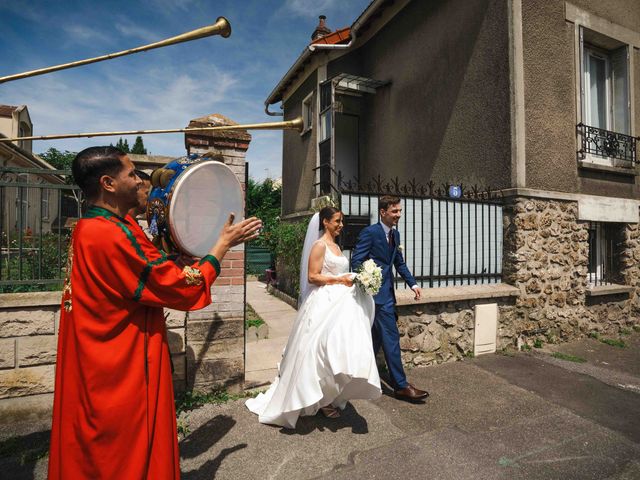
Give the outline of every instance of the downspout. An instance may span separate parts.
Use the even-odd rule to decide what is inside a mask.
[[[284,114],[280,112],[273,112],[269,111],[269,106],[271,105],[265,102],[265,113],[270,116],[283,116]]]

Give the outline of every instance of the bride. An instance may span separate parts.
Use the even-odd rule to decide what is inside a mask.
[[[334,240],[343,228],[343,212],[333,207],[326,207],[313,216],[307,231],[301,261],[300,294],[298,313],[281,361],[278,374],[268,391],[246,401],[248,409],[258,415],[261,423],[277,425],[294,429],[299,416],[315,415],[320,410],[328,418],[337,418],[349,399],[375,399],[381,395],[380,381],[372,346],[371,329],[375,308],[373,298],[352,283],[354,275],[349,273],[349,263]]]

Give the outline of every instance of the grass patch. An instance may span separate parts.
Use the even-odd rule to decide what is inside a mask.
[[[559,352],[554,352],[551,356],[555,358],[567,361],[578,363],[586,363],[586,359],[585,359],[581,357],[569,354],[567,354]]]
[[[539,349],[543,347],[543,343],[542,340],[538,339],[537,338],[534,342],[533,347],[537,349]]]
[[[190,411],[200,407],[206,404],[214,404],[218,405],[244,398],[253,397],[257,395],[250,392],[242,392],[238,394],[232,394],[223,389],[209,392],[195,391],[187,391],[180,395],[176,399],[176,414],[179,415],[181,413]]]
[[[597,340],[601,337],[600,336],[598,332],[590,332],[588,335],[589,338],[592,338]]]
[[[625,348],[626,346],[625,342],[623,340],[619,339],[611,339],[603,338],[599,341],[608,345],[620,348]]]
[[[246,311],[245,330],[253,326],[256,328],[266,323],[255,311],[251,306],[247,304]]]
[[[521,346],[521,351],[531,351],[532,347],[526,343]]]
[[[630,329],[629,329],[624,328],[620,330],[620,334],[623,335],[630,335],[632,333]]]
[[[633,328],[634,331],[639,332],[640,332],[640,325],[634,325]]]
[[[470,350],[464,353],[464,357],[468,358],[472,358],[471,359],[475,357],[474,352]]]

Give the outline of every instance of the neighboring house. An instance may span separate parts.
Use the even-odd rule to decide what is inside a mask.
[[[46,173],[55,168],[33,153],[31,140],[10,143],[0,143],[0,167],[7,167],[15,171],[2,170],[0,179],[3,185],[0,189],[0,227],[5,243],[7,237],[15,237],[18,232],[29,234],[47,233],[56,230],[59,222],[61,228],[65,228],[66,217],[78,217],[74,212],[65,212],[68,202],[64,202],[60,209],[59,204],[61,190],[54,187],[58,185],[64,185],[65,181],[62,176]],[[6,137],[25,136],[33,135],[33,127],[26,105],[17,107],[0,104],[0,136]],[[49,183],[53,188],[37,187]],[[63,216],[59,217],[59,210],[62,210]],[[26,184],[22,187],[17,187],[21,184]]]
[[[564,336],[637,321],[640,310],[637,290],[640,285],[638,232],[640,191],[637,145],[640,123],[640,3],[636,0],[545,0],[443,0],[426,2],[417,0],[373,0],[350,27],[331,32],[323,17],[303,52],[265,100],[267,110],[279,103],[286,121],[302,114],[306,129],[299,135],[285,132],[283,143],[283,219],[307,214],[315,197],[344,194],[344,179],[360,186],[379,176],[386,181],[395,179],[412,194],[411,185],[475,185],[499,190],[503,199],[495,242],[502,281],[519,289],[513,310],[501,310],[501,328],[512,332]],[[454,220],[454,229],[479,231],[477,223]],[[413,203],[406,203],[419,222],[429,220]],[[469,269],[460,276],[477,274]],[[414,248],[413,257],[424,254]]]

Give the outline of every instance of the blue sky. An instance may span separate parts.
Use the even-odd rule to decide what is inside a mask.
[[[218,16],[228,17],[232,27],[232,35],[226,39],[216,36],[41,76],[0,84],[0,103],[12,105],[28,104],[36,135],[90,131],[179,128],[186,127],[190,119],[218,112],[242,124],[279,120],[264,113],[264,100],[306,46],[321,14],[327,15],[327,25],[333,30],[351,25],[371,0],[212,0],[46,1],[0,0],[0,59],[0,76],[110,53],[161,40],[214,22]],[[281,176],[282,132],[254,131],[247,159],[250,163],[250,174],[257,179]],[[185,154],[183,134],[145,135],[145,145],[151,154],[178,156]],[[40,153],[52,146],[61,150],[78,151],[91,145],[115,143],[118,137],[34,142],[34,153]]]

